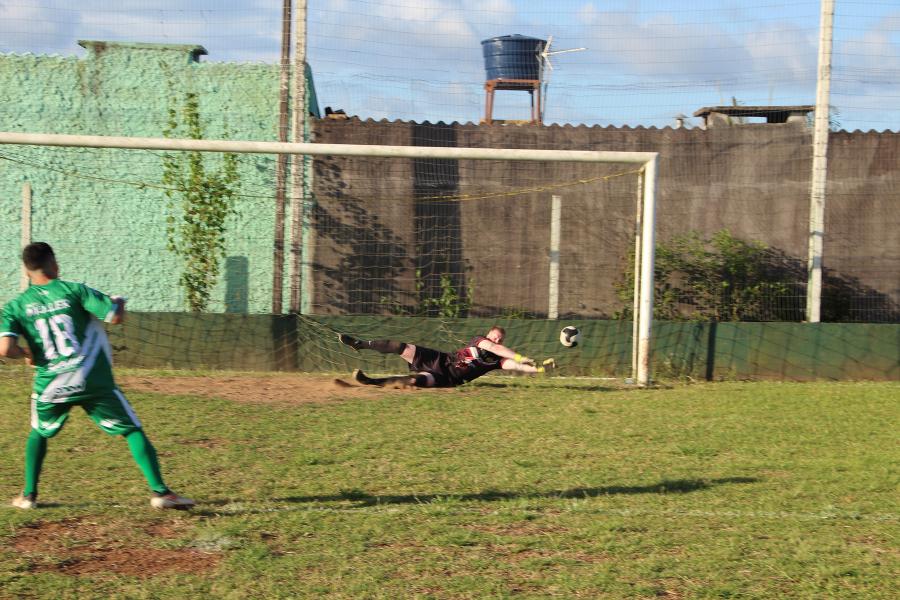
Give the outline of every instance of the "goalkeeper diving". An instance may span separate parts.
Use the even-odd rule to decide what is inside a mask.
[[[339,342],[356,350],[371,350],[384,354],[398,354],[409,364],[410,374],[380,378],[371,378],[358,369],[353,374],[355,380],[363,385],[430,388],[435,387],[455,387],[466,383],[497,369],[533,374],[542,373],[555,368],[554,358],[545,359],[539,367],[535,361],[503,345],[506,330],[494,325],[484,336],[475,336],[465,347],[450,353],[444,352],[408,343],[389,340],[362,340],[343,333],[338,335]]]

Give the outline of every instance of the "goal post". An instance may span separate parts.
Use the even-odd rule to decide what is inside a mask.
[[[640,194],[642,203],[639,219],[640,251],[635,258],[636,272],[636,337],[633,341],[634,353],[637,357],[632,375],[639,385],[645,386],[650,384],[650,353],[653,311],[653,284],[655,209],[658,154],[654,152],[637,152],[453,147],[303,143],[193,139],[73,135],[13,132],[0,132],[0,144],[9,145],[168,151],[184,151],[247,154],[284,154],[318,156],[369,157],[446,160],[497,161],[535,161],[551,163],[610,163],[639,165],[641,174]]]

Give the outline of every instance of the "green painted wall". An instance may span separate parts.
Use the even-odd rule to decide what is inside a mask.
[[[345,331],[364,338],[387,338],[411,342],[449,351],[460,347],[475,334],[482,334],[495,323],[507,328],[507,345],[533,358],[556,357],[562,375],[628,377],[631,366],[631,321],[574,321],[460,319],[456,320],[391,317],[309,317],[254,315],[159,313],[131,314],[123,327],[109,328],[117,364],[133,367],[246,370],[276,370],[347,373],[357,367],[376,372],[404,372],[405,364],[399,357],[367,352],[354,353],[338,343],[334,332]],[[655,324],[651,369],[655,378],[687,378],[698,380],[764,379],[781,380],[900,380],[900,324],[708,323],[662,322]],[[582,330],[582,343],[576,348],[564,348],[557,342],[560,328],[572,323]]]
[[[64,278],[83,281],[102,290],[128,296],[133,311],[183,311],[185,298],[177,283],[181,271],[175,257],[166,250],[165,213],[166,198],[162,190],[152,187],[163,179],[160,152],[2,146],[0,164],[0,304],[18,293],[20,277],[21,188],[26,180],[33,186],[32,241],[48,241],[56,249]],[[271,64],[197,62],[204,50],[200,46],[81,42],[88,52],[84,58],[24,55],[0,55],[0,126],[0,130],[52,133],[162,137],[172,96],[197,93],[207,138],[277,141],[279,66]],[[226,261],[209,310],[220,312],[268,312],[271,308],[274,225],[274,156],[241,155],[239,200],[236,215],[230,219]],[[314,90],[309,105],[318,113]],[[215,157],[207,155],[207,165],[215,168]]]

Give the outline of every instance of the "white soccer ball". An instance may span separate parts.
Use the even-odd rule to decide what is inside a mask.
[[[560,343],[566,347],[573,347],[577,346],[580,340],[580,332],[577,327],[571,326],[565,326],[560,333]]]

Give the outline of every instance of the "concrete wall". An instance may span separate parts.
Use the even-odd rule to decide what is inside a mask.
[[[811,132],[796,124],[755,125],[704,130],[582,127],[482,126],[453,124],[429,126],[444,132],[433,139],[452,139],[456,146],[651,151],[660,152],[657,224],[661,241],[692,230],[708,235],[725,228],[746,241],[759,241],[772,248],[786,277],[797,283],[797,304],[805,294],[811,155]],[[626,269],[635,214],[636,177],[631,175],[595,184],[567,187],[481,202],[459,202],[462,249],[459,269],[476,282],[477,313],[494,314],[510,304],[540,316],[547,313],[547,257],[549,250],[549,200],[552,193],[563,194],[563,235],[560,313],[585,317],[610,317],[624,306],[615,293],[615,284]],[[836,290],[860,303],[857,318],[866,321],[866,306],[879,315],[896,314],[900,300],[900,214],[896,192],[900,179],[896,162],[900,133],[836,133],[832,137],[826,222],[825,263],[828,274],[825,296]],[[391,269],[371,268],[371,263],[349,264],[350,257],[361,261],[352,231],[321,222],[319,234],[336,240],[316,257],[323,266],[317,288],[317,311],[339,313],[347,307],[331,304],[334,293],[360,297],[360,290],[343,279],[379,278],[386,272],[394,286],[403,283],[397,297],[411,296],[421,227],[414,225],[414,175],[400,173],[393,183],[382,181],[369,193],[371,161],[349,158],[317,159],[318,172],[340,173],[345,195],[336,196],[317,179],[316,196],[326,214],[368,206],[363,228],[378,223],[379,239],[397,247]],[[483,163],[477,168],[460,160],[455,188],[458,194],[524,189],[537,184],[586,179],[627,170],[628,166],[540,165],[506,162]],[[315,140],[325,143],[374,143],[413,144],[423,126],[406,122],[318,121]],[[398,203],[383,207],[368,198],[398,198]],[[369,280],[370,289],[388,290],[388,285]]]

